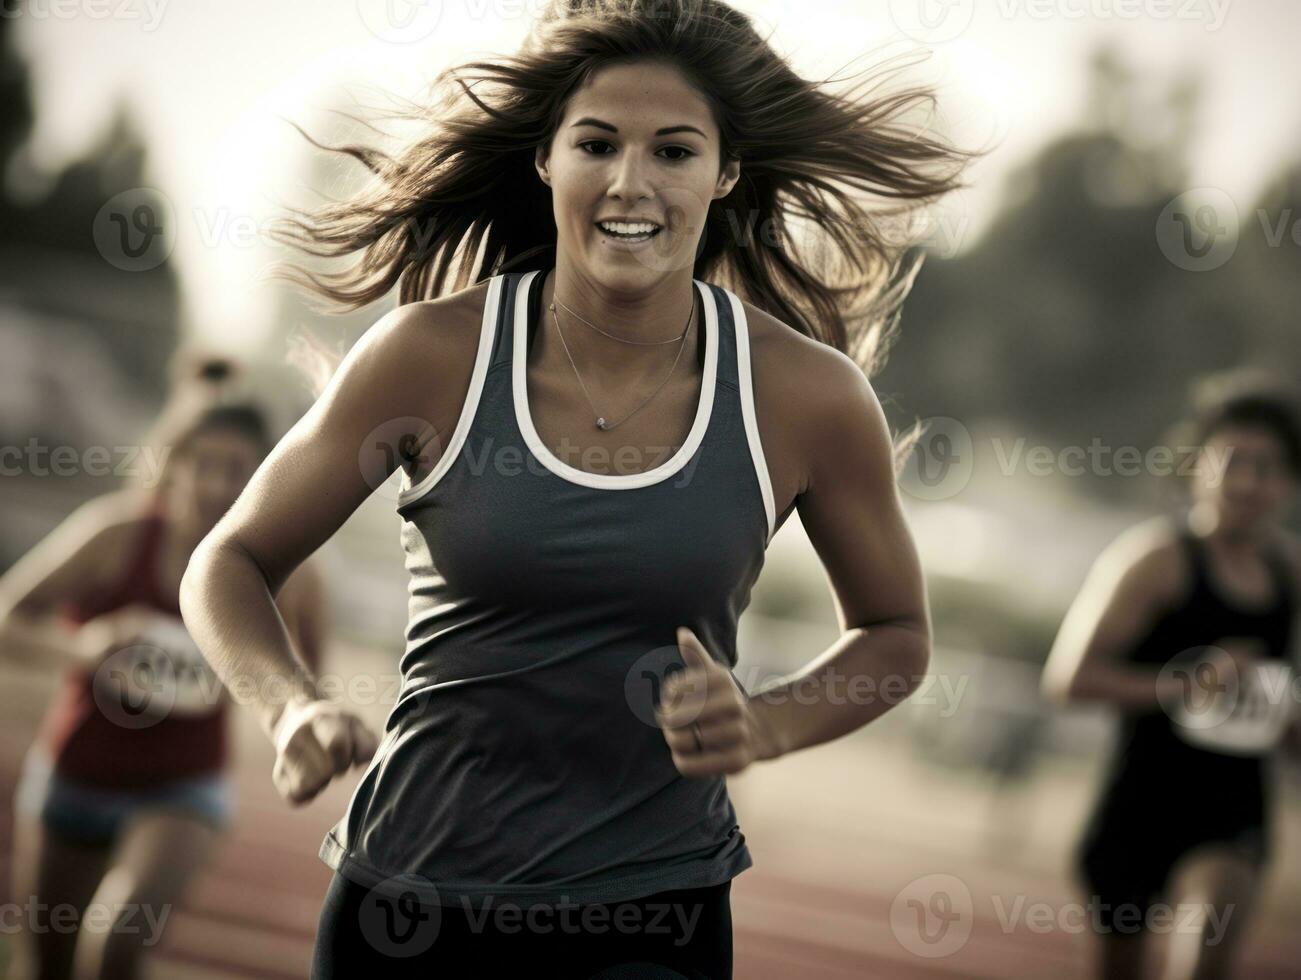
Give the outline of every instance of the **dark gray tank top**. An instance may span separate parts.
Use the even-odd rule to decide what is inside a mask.
[[[319,856],[346,877],[370,888],[392,879],[444,905],[614,902],[727,881],[753,864],[722,777],[685,777],[677,771],[653,714],[661,681],[684,664],[674,641],[677,625],[689,626],[716,658],[735,669],[737,620],[748,603],[775,525],[772,491],[755,420],[746,318],[737,296],[721,287],[693,279],[702,303],[705,347],[700,402],[685,444],[625,468],[653,468],[633,475],[600,475],[566,465],[542,444],[530,419],[524,381],[530,318],[537,323],[542,274],[537,271],[494,276],[487,292],[478,356],[459,421],[436,467],[414,487],[405,482],[397,503],[410,592],[401,688],[377,752],[352,795],[346,814],[324,838]]]

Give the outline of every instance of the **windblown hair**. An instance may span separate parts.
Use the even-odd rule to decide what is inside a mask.
[[[156,501],[169,484],[172,466],[178,457],[183,456],[193,438],[198,434],[215,430],[234,431],[257,445],[264,457],[274,447],[274,440],[264,409],[252,400],[242,396],[235,390],[241,371],[237,361],[224,355],[183,346],[173,357],[169,370],[171,386],[167,400],[144,440],[162,462],[160,472],[146,475],[153,478],[149,484],[137,480],[142,491]]]
[[[740,159],[740,179],[728,196],[710,203],[692,277],[719,283],[798,330],[849,355],[870,376],[880,369],[897,329],[899,310],[923,261],[915,221],[922,206],[961,186],[960,171],[979,152],[960,150],[925,132],[927,120],[908,118],[936,101],[929,87],[875,93],[879,80],[856,98],[874,73],[842,93],[831,92],[829,82],[805,80],[756,31],[749,17],[719,0],[552,0],[517,54],[462,64],[438,73],[435,105],[398,114],[415,116],[423,134],[396,156],[362,145],[325,146],[303,133],[315,146],[358,159],[377,179],[354,200],[326,205],[314,213],[293,209],[272,228],[273,239],[322,258],[362,253],[359,262],[339,273],[314,273],[293,264],[276,266],[271,275],[295,281],[348,311],[382,298],[396,285],[400,304],[441,296],[507,271],[545,270],[554,266],[557,235],[550,189],[535,172],[535,148],[549,144],[576,89],[602,66],[649,59],[679,68],[708,102],[722,137],[722,160]]]

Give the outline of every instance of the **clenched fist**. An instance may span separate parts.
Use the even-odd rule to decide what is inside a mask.
[[[355,765],[366,765],[379,747],[377,737],[356,714],[333,702],[323,700],[292,701],[285,707],[271,734],[277,752],[272,775],[274,784],[282,797],[295,806],[309,802],[334,778]]]

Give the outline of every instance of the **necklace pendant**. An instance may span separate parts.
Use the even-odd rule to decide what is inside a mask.
[[[604,417],[601,417],[596,420],[596,425],[598,429],[604,430],[608,427]]]

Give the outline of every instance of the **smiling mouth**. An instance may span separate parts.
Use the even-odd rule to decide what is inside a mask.
[[[616,241],[634,243],[646,241],[658,235],[664,228],[657,226],[648,232],[642,231],[631,233],[620,232],[599,222],[593,224],[604,235]]]

